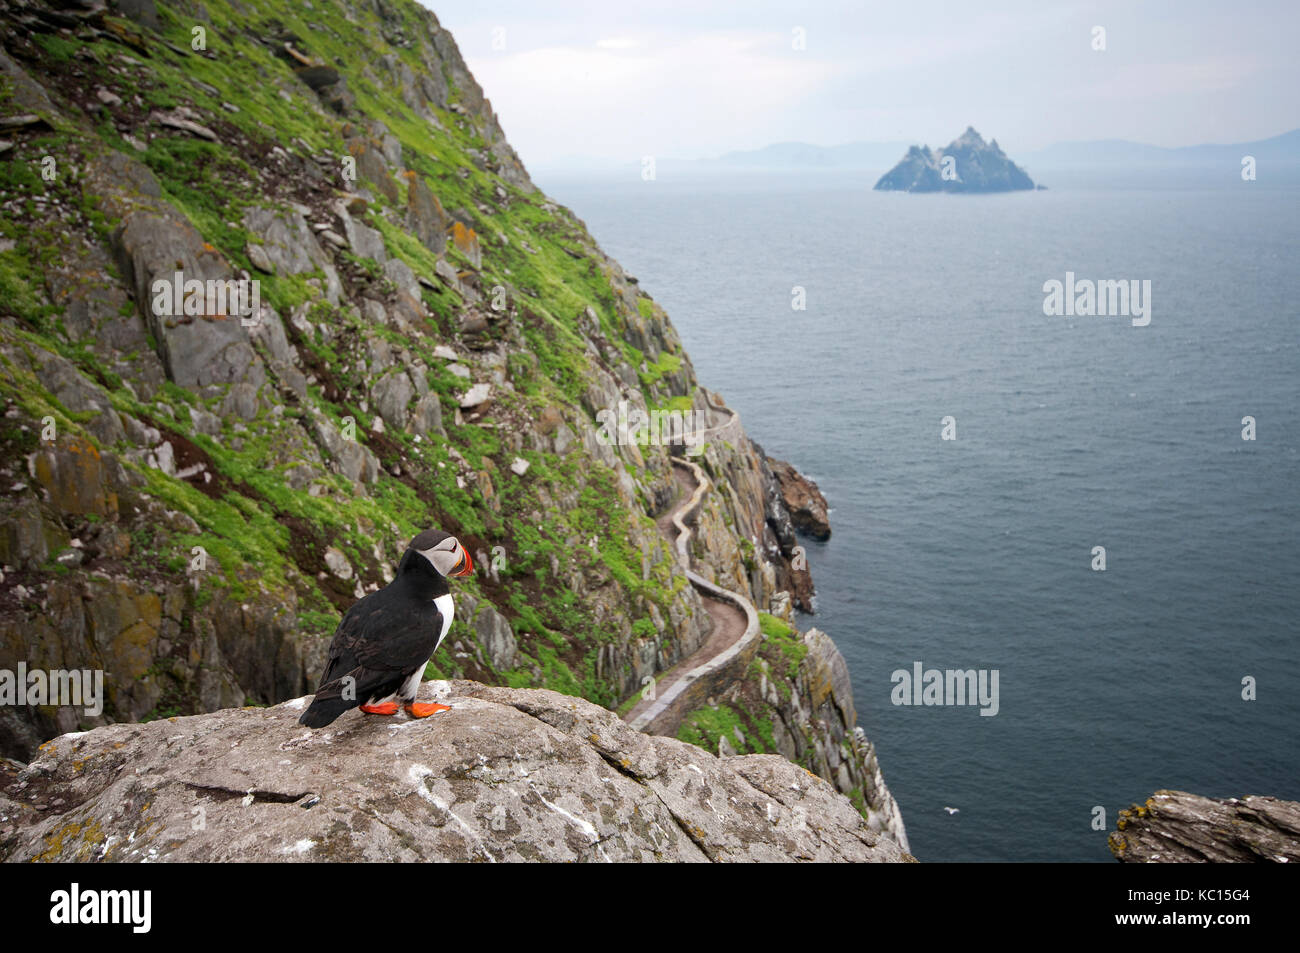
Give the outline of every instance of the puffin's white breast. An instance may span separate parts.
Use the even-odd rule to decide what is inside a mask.
[[[447,634],[453,621],[454,611],[453,597],[449,593],[438,597],[434,601],[442,616],[442,627],[434,648],[435,652]]]

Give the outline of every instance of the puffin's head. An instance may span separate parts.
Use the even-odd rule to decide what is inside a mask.
[[[438,530],[428,530],[419,534],[411,541],[409,548],[429,562],[438,573],[445,577],[458,577],[470,575],[473,571],[473,564],[470,554],[455,537]]]

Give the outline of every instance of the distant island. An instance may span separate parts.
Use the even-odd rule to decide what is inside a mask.
[[[964,133],[945,148],[936,152],[925,146],[911,146],[903,158],[875,184],[875,190],[918,192],[957,192],[980,193],[1035,189],[1035,185],[1028,175],[1005,155],[995,140],[986,143],[973,127],[968,127]]]

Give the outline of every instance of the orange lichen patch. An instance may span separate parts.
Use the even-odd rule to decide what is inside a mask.
[[[91,441],[75,436],[60,447],[42,450],[37,453],[32,465],[35,478],[49,492],[52,503],[66,513],[116,515],[118,506],[117,495],[106,487],[100,452]]]
[[[76,823],[71,823],[48,834],[44,835],[43,839],[46,849],[33,858],[40,862],[54,862],[71,860],[64,851],[73,851],[76,858],[87,859],[94,847],[103,843],[105,836],[97,820],[92,818]],[[80,845],[73,847],[70,841],[81,841]]]
[[[457,249],[470,258],[476,259],[479,251],[478,237],[475,231],[459,222],[454,222],[452,228],[452,239]]]

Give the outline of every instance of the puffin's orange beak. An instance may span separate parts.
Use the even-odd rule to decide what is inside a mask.
[[[463,558],[457,567],[450,575],[454,577],[461,577],[471,575],[474,569],[473,562],[468,549],[462,548]]]

